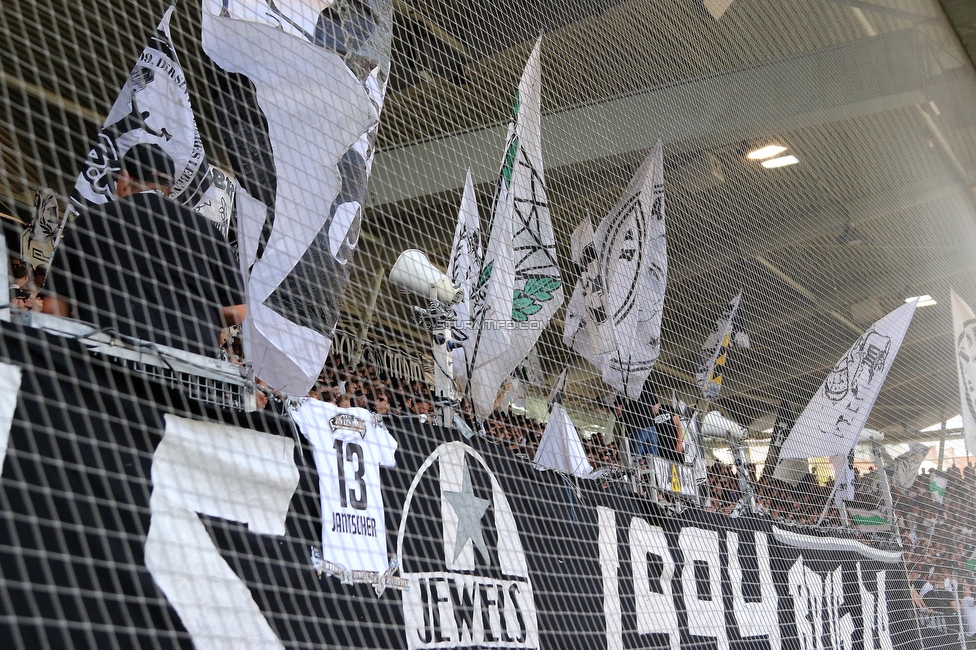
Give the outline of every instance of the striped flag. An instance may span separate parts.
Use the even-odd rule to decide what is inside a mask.
[[[865,532],[885,532],[891,530],[891,523],[885,515],[880,510],[870,510],[848,507],[847,511],[851,521],[856,527]]]

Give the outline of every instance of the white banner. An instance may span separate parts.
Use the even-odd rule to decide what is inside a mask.
[[[140,55],[110,112],[87,157],[84,170],[79,174],[71,199],[75,206],[106,203],[115,199],[115,183],[123,155],[135,144],[150,143],[159,145],[173,160],[176,172],[171,197],[189,207],[196,206],[209,186],[209,170],[193,114],[184,74],[173,45],[169,24],[174,9],[172,5],[165,13],[149,43]]]
[[[866,422],[915,312],[917,299],[900,307],[872,325],[840,359],[797,420],[783,445],[779,455],[780,459],[836,456],[846,456],[854,446]]]
[[[474,340],[472,325],[472,296],[477,291],[479,275],[482,263],[483,253],[476,196],[471,174],[469,169],[466,176],[448,269],[448,274],[455,286],[462,287],[465,296],[454,308],[457,315],[454,337],[462,346],[453,350],[454,379],[463,391],[467,378],[467,349]]]
[[[957,366],[965,443],[968,450],[976,450],[976,316],[971,307],[952,290],[951,293],[954,348]]]

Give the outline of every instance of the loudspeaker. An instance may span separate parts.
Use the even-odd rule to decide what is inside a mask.
[[[735,422],[725,417],[718,411],[712,411],[707,414],[702,421],[701,430],[701,435],[705,437],[720,438],[733,442],[739,442],[746,438],[747,434],[747,430],[743,427]]]
[[[431,263],[424,252],[416,249],[412,249],[403,252],[399,257],[390,272],[389,279],[392,285],[401,292],[409,292],[426,299],[433,298],[446,305],[455,305],[464,298],[464,292],[453,284],[450,278]]]

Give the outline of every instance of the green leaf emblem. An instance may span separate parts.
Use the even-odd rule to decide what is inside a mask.
[[[485,286],[491,276],[493,270],[493,266],[494,262],[492,261],[485,267],[482,270],[477,283],[477,288],[480,289]]]
[[[541,310],[544,303],[552,300],[554,292],[561,287],[561,280],[556,277],[543,277],[528,279],[523,289],[515,289],[512,316],[513,320],[524,323],[528,318]]]

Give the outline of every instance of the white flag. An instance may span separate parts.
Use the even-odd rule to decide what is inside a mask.
[[[615,341],[613,351],[599,359],[604,381],[628,398],[635,399],[640,396],[645,382],[660,353],[660,336],[667,276],[667,254],[664,199],[663,146],[659,140],[653,151],[644,162],[611,212],[601,222],[595,234],[595,242],[606,292],[606,303]]]
[[[507,355],[510,345],[512,326],[512,300],[515,285],[514,258],[512,247],[512,215],[496,214],[493,219],[477,288],[472,298],[473,323],[476,327],[473,333],[473,342],[469,338],[468,359],[469,377],[468,388],[477,418],[484,420],[491,414],[501,382],[506,379],[517,363],[511,362]]]
[[[571,257],[580,274],[567,306],[563,342],[602,371],[608,354],[616,347],[615,338],[607,309],[604,278],[594,240],[595,234],[589,216],[578,225],[571,237]]]
[[[900,307],[875,323],[859,338],[834,367],[794,425],[779,454],[780,459],[836,456],[847,456],[856,443],[868,417],[913,317],[917,304],[916,300]],[[774,475],[780,479],[779,472]]]
[[[519,84],[513,115],[509,125],[505,151],[494,195],[489,241],[479,280],[481,284],[474,302],[475,320],[479,329],[471,350],[471,393],[478,418],[486,418],[490,413],[499,385],[527,356],[563,299],[562,283],[556,260],[555,243],[543,173],[541,136],[541,37],[531,53]]]
[[[115,200],[115,182],[120,169],[120,159],[133,145],[143,143],[157,144],[173,159],[176,172],[171,197],[191,208],[201,200],[209,185],[209,171],[201,139],[195,123],[185,78],[171,38],[169,23],[175,7],[171,6],[164,15],[148,44],[139,57],[111,110],[87,157],[84,170],[79,174],[71,199],[75,208],[91,204],[102,204]]]
[[[971,307],[952,290],[951,292],[954,350],[957,364],[964,435],[967,449],[976,450],[976,316]]]
[[[568,375],[568,366],[559,375],[549,392],[547,399],[547,404],[550,411],[557,404],[562,404],[565,392]]]
[[[737,317],[742,295],[741,291],[730,302],[727,308],[716,322],[716,328],[705,341],[701,350],[699,365],[696,372],[696,380],[705,400],[713,401],[717,399],[721,391],[728,351],[733,347],[749,348],[748,334],[738,328]]]
[[[581,477],[587,476],[593,471],[587,457],[578,433],[567,412],[561,404],[554,404],[551,414],[534,458],[534,463],[537,467],[552,469]]]
[[[474,187],[470,171],[467,172],[448,269],[448,274],[455,286],[461,287],[464,292],[464,299],[454,307],[457,317],[453,336],[463,346],[452,351],[454,378],[463,391],[467,378],[466,350],[474,342],[471,305],[472,297],[477,289],[483,254],[477,205]]]
[[[849,465],[847,456],[832,456],[831,461],[834,469],[835,495],[835,503],[839,504],[840,501],[852,501],[856,498],[855,489],[855,484],[856,476],[854,471]]]
[[[922,464],[931,449],[925,445],[920,443],[912,443],[908,451],[893,459],[888,465],[891,469],[891,486],[904,490],[911,488],[918,476]]]
[[[371,2],[368,7],[348,7],[345,15],[327,9],[333,3],[311,0],[276,3],[257,0],[232,0],[222,3],[208,0],[203,12],[202,33],[203,49],[223,72],[246,75],[255,90],[243,88],[235,96],[221,98],[229,118],[221,126],[230,136],[246,142],[233,153],[243,159],[233,161],[239,184],[236,196],[241,257],[248,297],[248,317],[245,323],[245,352],[259,378],[289,395],[304,395],[315,382],[327,356],[349,274],[349,264],[361,229],[362,207],[373,154],[373,142],[384,97],[389,59],[389,2]]]

